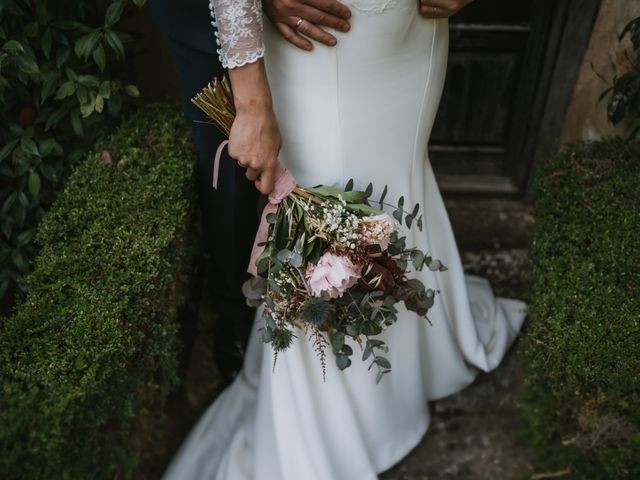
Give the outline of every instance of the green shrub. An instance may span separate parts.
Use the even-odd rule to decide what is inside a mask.
[[[640,479],[640,167],[638,146],[624,140],[612,139],[594,143],[570,145],[544,166],[537,179],[535,219],[532,248],[533,273],[530,300],[530,319],[525,342],[525,359],[529,392],[523,409],[548,467],[562,469],[570,466],[572,474],[565,478],[588,479]]]
[[[139,95],[136,86],[124,84],[125,46],[131,37],[115,29],[125,9],[134,4],[140,7],[146,0],[79,1],[59,0],[2,0],[0,6],[0,156],[0,300],[8,291],[6,303],[10,304],[15,292],[25,290],[19,279],[31,269],[31,261],[36,252],[33,240],[37,225],[59,190],[69,170],[99,139],[104,137],[120,114],[127,98]]]
[[[159,454],[157,445],[166,397],[176,382],[177,310],[185,303],[193,256],[192,232],[194,156],[191,150],[186,125],[176,108],[152,106],[129,119],[107,140],[74,169],[63,191],[41,223],[36,240],[41,247],[33,272],[27,278],[29,293],[14,315],[0,323],[0,372],[2,379],[0,406],[0,471],[3,479],[107,479],[140,477],[145,464]]]

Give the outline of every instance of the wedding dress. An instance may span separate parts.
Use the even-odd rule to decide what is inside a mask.
[[[259,0],[224,0],[214,0],[223,62],[230,68],[251,62],[264,55],[283,142],[280,159],[301,185],[325,184],[343,186],[351,177],[361,189],[372,181],[378,192],[387,184],[391,201],[404,195],[407,204],[420,203],[424,209],[425,231],[408,230],[407,243],[429,252],[449,267],[447,272],[424,271],[415,273],[428,287],[440,290],[429,316],[432,325],[401,307],[397,322],[383,334],[393,371],[376,384],[375,375],[359,357],[356,344],[353,365],[340,372],[330,357],[325,382],[314,350],[301,331],[289,350],[279,355],[274,369],[271,347],[260,342],[257,332],[261,325],[259,311],[242,372],[204,414],[172,461],[164,479],[187,480],[372,480],[403,458],[421,440],[429,425],[428,402],[451,394],[470,384],[479,371],[490,371],[498,365],[524,321],[524,305],[518,301],[495,298],[486,280],[464,275],[453,232],[428,159],[428,141],[442,92],[448,53],[448,20],[426,20],[419,16],[416,2],[405,0],[345,0],[352,10],[351,31],[346,34],[335,33],[339,43],[333,48],[316,45],[313,52],[305,52],[290,45],[265,21],[263,51]]]

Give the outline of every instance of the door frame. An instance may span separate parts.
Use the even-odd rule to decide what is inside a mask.
[[[537,166],[555,153],[559,145],[566,115],[570,105],[578,75],[601,4],[601,0],[538,0],[533,19],[533,29],[541,29],[536,35],[532,35],[531,42],[525,62],[540,62],[533,70],[539,72],[538,78],[522,83],[517,94],[519,99],[517,105],[521,106],[514,116],[514,124],[519,127],[513,149],[509,154],[508,173],[525,199],[532,201],[531,187]],[[541,34],[547,42],[534,42]]]

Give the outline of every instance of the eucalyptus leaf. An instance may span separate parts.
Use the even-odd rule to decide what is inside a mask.
[[[425,256],[423,252],[417,249],[416,249],[411,252],[411,260],[415,269],[420,271],[422,267],[424,262]]]
[[[345,343],[345,334],[339,331],[335,332],[331,338],[331,345],[334,352],[339,352],[343,347]]]
[[[375,363],[379,366],[385,369],[390,369],[391,365],[387,358],[381,356],[377,356],[374,360]]]
[[[443,272],[448,270],[446,266],[444,266],[440,260],[434,259],[429,262],[427,266],[431,271],[436,271]]]
[[[400,223],[402,223],[403,218],[403,214],[402,210],[398,209],[397,209],[393,211],[392,216]]]
[[[336,363],[337,367],[341,370],[344,370],[350,366],[352,362],[351,361],[348,356],[342,355],[337,355],[336,358]]]
[[[354,183],[353,179],[349,179],[346,184],[344,189],[345,191],[349,191],[353,190],[354,184]]]
[[[356,214],[367,216],[372,216],[377,215],[382,213],[382,211],[378,209],[365,204],[348,204],[347,209],[352,212]]]
[[[367,341],[367,344],[364,349],[362,357],[362,361],[366,361],[373,353],[373,348]]]
[[[385,185],[379,201],[380,207],[382,210],[384,203],[384,201],[387,195],[388,191],[388,187],[389,186]]]

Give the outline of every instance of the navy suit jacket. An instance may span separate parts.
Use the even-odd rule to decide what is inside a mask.
[[[214,27],[210,24],[212,20],[209,9],[209,0],[150,0],[150,9],[152,17],[159,26],[172,40],[177,41],[196,49],[209,53],[216,53],[217,49]]]

